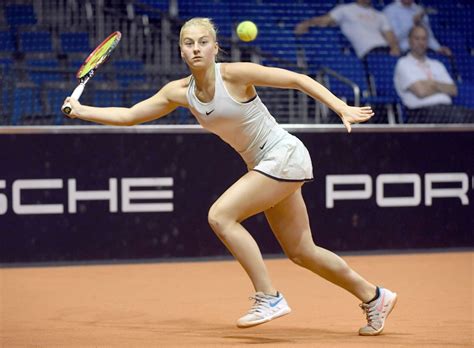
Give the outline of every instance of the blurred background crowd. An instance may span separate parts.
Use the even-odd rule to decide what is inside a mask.
[[[4,0],[0,6],[0,125],[47,125],[82,124],[80,120],[69,120],[61,115],[60,106],[76,85],[75,73],[92,49],[112,32],[118,30],[122,32],[122,40],[110,60],[96,75],[81,98],[81,102],[101,106],[129,106],[152,95],[164,84],[170,80],[186,76],[188,72],[179,55],[179,28],[188,18],[200,16],[212,18],[219,29],[218,38],[221,49],[220,62],[248,61],[289,69],[306,74],[318,80],[347,102],[357,105],[371,104],[377,115],[370,122],[380,124],[425,123],[474,123],[474,3],[470,0],[359,0],[355,1],[319,0],[87,0]],[[258,93],[280,123],[323,124],[339,122],[337,117],[320,104],[298,91],[259,88]],[[260,30],[257,39],[251,42],[241,42],[235,34],[235,28],[242,20],[252,20]],[[153,122],[172,124],[192,124],[196,122],[187,110],[179,109],[167,117]]]

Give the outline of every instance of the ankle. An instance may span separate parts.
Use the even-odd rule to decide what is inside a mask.
[[[367,301],[365,301],[363,302],[367,304],[372,302],[378,299],[380,295],[380,290],[378,286],[376,286],[375,293],[376,294],[371,297],[369,296],[370,299]]]

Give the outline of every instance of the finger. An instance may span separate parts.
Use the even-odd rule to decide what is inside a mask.
[[[354,123],[359,123],[364,122],[368,120],[373,116],[371,115],[366,115],[364,116],[359,116],[354,119]]]
[[[345,121],[343,123],[346,128],[348,133],[351,133],[351,124],[347,121],[343,120]]]
[[[373,116],[371,115],[364,115],[366,116],[362,116],[357,119],[358,122],[364,122],[368,120]]]

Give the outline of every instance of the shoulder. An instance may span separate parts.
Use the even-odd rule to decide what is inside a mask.
[[[257,69],[261,68],[262,66],[254,63],[240,62],[236,62],[232,63],[221,63],[220,68],[222,78],[227,81],[236,81],[241,80],[242,77],[250,74]]]
[[[190,83],[191,75],[182,79],[174,80],[169,82],[163,87],[159,93],[161,93],[170,101],[180,105],[186,105],[187,103],[186,95],[187,89]]]
[[[428,62],[433,68],[444,69],[445,67],[444,63],[439,60],[432,58],[427,58]]]
[[[168,88],[172,89],[177,88],[186,88],[189,86],[192,75],[189,75],[189,76],[176,80],[171,81],[166,84],[165,87]]]
[[[372,7],[371,8],[370,6],[369,11],[379,18],[386,18],[386,16],[384,12],[379,10]]]
[[[383,12],[387,14],[389,13],[393,13],[394,12],[396,8],[395,7],[396,4],[394,3],[392,3],[384,7]]]
[[[409,69],[412,64],[410,61],[410,57],[406,55],[407,56],[400,57],[397,62],[395,68],[395,69],[398,73],[401,69]]]
[[[406,65],[413,64],[413,58],[409,55],[411,54],[406,54],[406,55],[399,58],[397,62],[397,64]]]
[[[332,12],[342,12],[351,11],[354,7],[355,3],[351,3],[349,4],[340,4],[334,7],[331,11]]]

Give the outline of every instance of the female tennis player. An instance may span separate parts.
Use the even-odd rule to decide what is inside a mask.
[[[270,279],[258,245],[240,222],[263,211],[272,230],[287,256],[295,263],[310,270],[327,280],[345,289],[362,301],[361,307],[366,312],[367,324],[359,330],[359,335],[376,335],[382,332],[386,318],[396,303],[397,295],[389,290],[371,284],[350,268],[339,256],[314,244],[301,189],[304,183],[313,179],[311,159],[307,149],[300,140],[283,129],[269,112],[256,93],[255,86],[266,86],[296,89],[327,105],[339,115],[342,122],[350,133],[352,124],[366,121],[374,115],[370,107],[350,107],[310,77],[283,69],[266,67],[250,63],[215,63],[219,45],[216,40],[216,30],[211,20],[204,18],[194,18],[184,24],[180,33],[180,43],[181,55],[191,71],[191,75],[168,83],[153,96],[129,108],[100,108],[82,105],[77,101],[67,97],[71,107],[70,117],[110,125],[129,126],[159,118],[169,113],[179,106],[188,108],[203,127],[216,134],[235,149],[242,157],[248,168],[248,172],[224,192],[209,209],[208,220],[213,230],[246,271],[256,291],[251,309],[237,321],[237,327],[244,328],[258,325],[287,314],[291,311],[282,293],[275,289]]]

